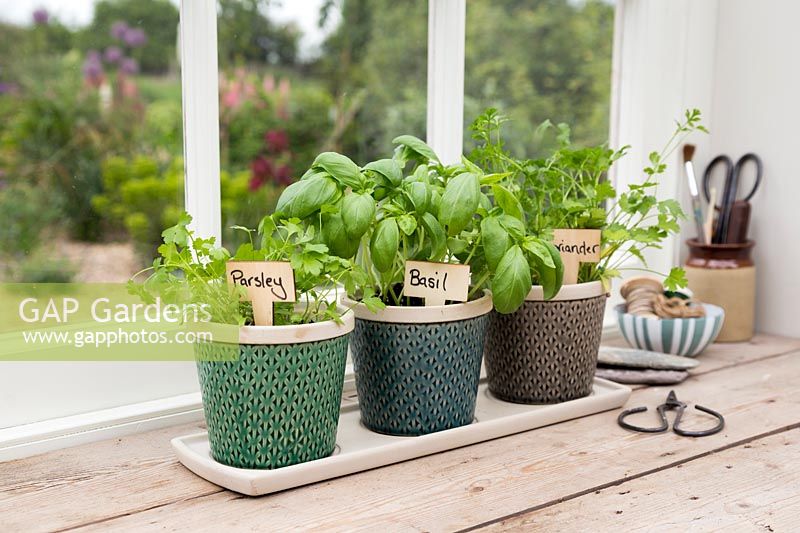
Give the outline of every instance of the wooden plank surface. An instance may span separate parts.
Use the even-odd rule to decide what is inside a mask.
[[[480,531],[492,532],[540,529],[547,531],[613,531],[623,527],[627,531],[645,530],[678,532],[719,530],[738,531],[800,531],[800,430],[795,429],[753,441],[683,465],[679,468],[672,468],[610,488],[495,524]]]
[[[706,371],[677,388],[679,397],[692,401],[695,395],[729,416],[727,433],[697,442],[668,435],[650,436],[628,434],[614,424],[615,413],[607,413],[408,462],[257,499],[243,498],[200,479],[177,463],[168,442],[171,437],[198,431],[195,424],[150,432],[0,464],[0,530],[58,530],[83,525],[100,528],[201,530],[211,519],[216,526],[264,527],[265,519],[271,528],[302,527],[374,528],[379,523],[392,530],[417,529],[442,530],[473,526],[598,486],[680,462],[740,440],[790,424],[797,410],[800,357],[775,356],[800,347],[800,341],[760,336],[752,344],[726,345],[703,356]],[[662,402],[667,389],[637,390],[630,404]]]
[[[724,413],[729,424],[723,433],[701,439],[683,438],[671,433],[654,435],[628,433],[615,425],[616,412],[605,413],[457,450],[257,499],[242,497],[227,492],[200,497],[105,522],[101,526],[123,531],[137,531],[162,528],[178,531],[195,531],[212,519],[221,528],[244,529],[258,528],[267,518],[271,528],[281,530],[290,528],[350,531],[379,529],[400,530],[452,531],[601,488],[676,465],[765,433],[782,429],[800,421],[800,354],[790,354],[693,378],[677,388],[678,396],[688,401],[699,400]],[[635,391],[630,405],[655,405],[663,401],[669,389],[651,388]]]
[[[201,423],[193,423],[85,445],[0,464],[0,531],[51,531],[89,523],[124,513],[132,513],[176,501],[176,498],[185,498],[217,492],[223,489],[187,471],[176,459],[168,441],[176,435],[201,431],[205,425]]]

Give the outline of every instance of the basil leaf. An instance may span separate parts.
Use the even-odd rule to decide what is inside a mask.
[[[364,171],[368,170],[380,175],[388,180],[388,185],[399,185],[403,179],[403,172],[398,162],[392,159],[381,159],[367,164],[363,167]]]
[[[524,223],[516,218],[505,214],[499,216],[500,224],[517,240],[521,240],[525,238],[525,234],[526,232]]]
[[[397,219],[397,223],[400,229],[405,235],[410,236],[414,233],[417,227],[417,221],[412,215],[408,214],[404,214]]]
[[[424,213],[421,218],[420,221],[426,233],[426,237],[430,242],[431,249],[428,258],[429,261],[439,261],[443,259],[447,249],[447,237],[444,229],[434,215],[430,213]]]
[[[358,189],[362,187],[364,183],[364,179],[358,166],[346,156],[333,152],[323,152],[317,156],[312,164],[312,168],[321,168],[328,172],[334,179],[344,185],[354,189]]]
[[[523,248],[535,256],[539,261],[549,268],[555,270],[555,265],[549,249],[546,245],[546,241],[541,240],[533,237],[527,237],[523,244]]]
[[[495,308],[499,313],[510,313],[516,311],[522,304],[532,285],[530,267],[519,245],[514,245],[505,253],[499,263],[492,281],[492,295]]]
[[[340,191],[332,179],[325,177],[317,177],[298,182],[288,187],[284,192],[285,193],[295,185],[299,185],[293,193],[285,207],[287,216],[303,219],[318,211],[324,205],[333,203],[340,197]]]
[[[412,182],[408,184],[408,191],[407,193],[414,207],[417,214],[421,215],[426,212],[429,200],[429,190],[428,185],[422,182]]]
[[[469,223],[477,210],[479,199],[480,187],[477,175],[470,173],[463,173],[454,177],[446,184],[444,193],[440,202],[438,218],[447,229],[449,236],[458,235]]]
[[[373,264],[379,272],[387,272],[392,266],[396,255],[398,251],[400,238],[398,226],[394,218],[382,219],[377,225],[370,242],[370,250]]]
[[[277,201],[275,209],[275,213],[289,215],[291,210],[291,205],[298,193],[305,187],[307,182],[303,181],[299,181],[291,184],[284,189]]]
[[[518,199],[507,189],[501,185],[492,185],[492,192],[498,206],[502,208],[505,214],[518,219],[524,222],[524,218],[523,209]]]
[[[391,143],[401,145],[407,148],[412,152],[417,155],[421,162],[433,161],[440,162],[434,151],[423,141],[411,135],[402,135],[393,139]]]
[[[498,264],[504,255],[512,245],[511,237],[508,233],[502,226],[496,217],[490,217],[482,220],[481,227],[482,241],[486,259],[490,271],[495,271]]]
[[[543,295],[546,300],[553,298],[558,292],[562,286],[564,269],[562,260],[560,254],[553,244],[547,241],[540,241],[540,243],[548,254],[548,262],[538,255],[533,256],[534,265],[538,276],[539,282],[543,289]],[[527,242],[526,249],[531,250]]]
[[[429,204],[427,210],[435,216],[438,216],[440,206],[441,202],[441,194],[435,188],[431,193]]]
[[[323,216],[320,233],[323,241],[328,247],[331,253],[345,259],[349,259],[355,255],[358,249],[359,243],[358,239],[353,239],[348,236],[344,222],[340,214],[331,214]]]
[[[345,196],[342,205],[341,213],[344,226],[348,236],[354,240],[360,239],[368,229],[374,218],[376,209],[375,202],[369,194],[359,194],[353,193]]]
[[[448,248],[453,255],[457,255],[465,252],[468,246],[468,242],[464,240],[456,238],[447,238],[447,244]]]

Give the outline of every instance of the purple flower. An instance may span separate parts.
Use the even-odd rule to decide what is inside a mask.
[[[117,21],[111,26],[110,33],[112,37],[119,40],[123,40],[129,28],[126,22],[122,21]]]
[[[87,55],[87,57],[82,67],[83,76],[85,80],[93,84],[99,85],[102,80],[102,77],[104,73],[99,53],[95,51],[90,51]]]
[[[104,60],[108,63],[116,63],[120,61],[123,57],[123,52],[119,47],[115,46],[109,46],[104,53]]]
[[[4,94],[11,93],[15,88],[13,84],[4,82],[0,82],[0,95]]]
[[[146,34],[143,29],[139,28],[127,28],[124,35],[123,40],[127,45],[133,48],[137,48],[143,46],[147,42],[147,38]]]
[[[49,20],[49,15],[48,11],[44,8],[39,8],[33,11],[33,18],[34,24],[39,25],[47,25]]]
[[[129,58],[125,57],[119,61],[119,67],[122,72],[126,74],[136,74],[139,70],[139,66],[137,61],[133,58]]]

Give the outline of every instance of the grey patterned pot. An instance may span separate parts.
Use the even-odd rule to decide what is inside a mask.
[[[600,282],[564,286],[553,300],[543,301],[541,287],[533,287],[520,309],[513,313],[504,315],[492,311],[486,337],[485,360],[490,392],[504,401],[529,404],[552,404],[587,396],[591,393],[601,336],[603,319],[607,297]]]
[[[353,312],[344,314],[342,325],[331,321],[305,325],[285,326],[247,326],[240,329],[238,344],[221,342],[199,343],[195,346],[199,377],[212,457],[219,463],[240,468],[259,469],[273,469],[322,458],[330,455],[335,449],[349,334],[355,323]]]
[[[374,315],[361,304],[355,305],[356,325],[351,338],[351,343],[362,424],[373,431],[386,434],[407,436],[422,435],[465,425],[473,422],[488,313],[492,309],[491,296],[487,295],[469,303],[424,307],[389,307]]]

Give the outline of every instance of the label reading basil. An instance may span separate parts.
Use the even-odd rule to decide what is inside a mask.
[[[444,305],[447,300],[461,302],[467,301],[470,278],[470,266],[464,265],[416,261],[407,261],[405,265],[404,294],[407,296],[425,298],[425,305]]]

